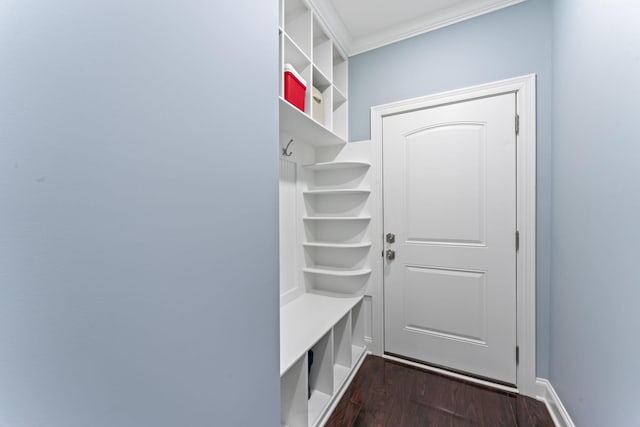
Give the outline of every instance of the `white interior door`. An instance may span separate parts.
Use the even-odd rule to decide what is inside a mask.
[[[395,243],[385,242],[385,249],[395,251],[395,260],[385,259],[384,297],[385,315],[385,352],[512,384],[516,383],[516,138],[515,130],[516,94],[507,94],[419,110],[383,118],[384,232],[395,234]]]

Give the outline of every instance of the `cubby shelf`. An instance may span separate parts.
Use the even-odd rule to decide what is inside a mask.
[[[356,195],[367,195],[371,193],[371,190],[361,189],[345,189],[339,188],[341,189],[332,189],[312,190],[304,191],[303,194],[306,195],[329,195],[336,194],[349,195],[347,194]]]
[[[354,277],[363,276],[367,275],[371,273],[371,269],[367,268],[355,269],[349,268],[345,268],[326,266],[312,266],[312,267],[303,268],[303,272],[312,274],[329,276],[342,277]]]
[[[343,216],[327,217],[329,216],[317,217],[312,217],[307,216],[303,217],[303,221],[370,221],[372,217],[368,216],[355,216],[351,217]]]
[[[303,246],[307,247],[324,248],[347,249],[369,248],[373,245],[369,242],[346,243],[326,242],[304,242]]]
[[[343,161],[341,162],[322,162],[320,163],[306,164],[302,167],[308,170],[318,171],[335,170],[339,169],[358,168],[370,168],[370,163],[355,161]]]

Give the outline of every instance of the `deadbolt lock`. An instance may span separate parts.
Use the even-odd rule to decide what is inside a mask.
[[[395,252],[394,250],[388,249],[386,252],[386,256],[387,260],[391,261],[395,259]]]
[[[394,243],[395,241],[395,234],[391,233],[387,233],[386,236],[386,242],[389,243]]]

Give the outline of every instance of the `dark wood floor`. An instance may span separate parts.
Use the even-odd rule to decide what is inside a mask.
[[[553,423],[543,403],[534,399],[510,393],[498,391],[398,363],[375,356],[368,355],[325,427],[367,426],[372,427],[445,426],[449,427],[468,426],[510,426],[553,427]]]

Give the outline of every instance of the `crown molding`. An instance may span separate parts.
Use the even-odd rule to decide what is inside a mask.
[[[307,4],[311,8],[322,25],[324,30],[329,34],[344,56],[350,56],[349,48],[353,43],[353,39],[348,29],[330,1],[326,0],[306,0]]]
[[[367,37],[354,38],[329,0],[308,0],[311,6],[319,17],[323,20],[326,27],[347,56],[352,56],[393,43],[469,19],[526,1],[527,0],[485,0],[462,5],[452,9],[448,9],[439,13],[426,16],[394,26]]]

